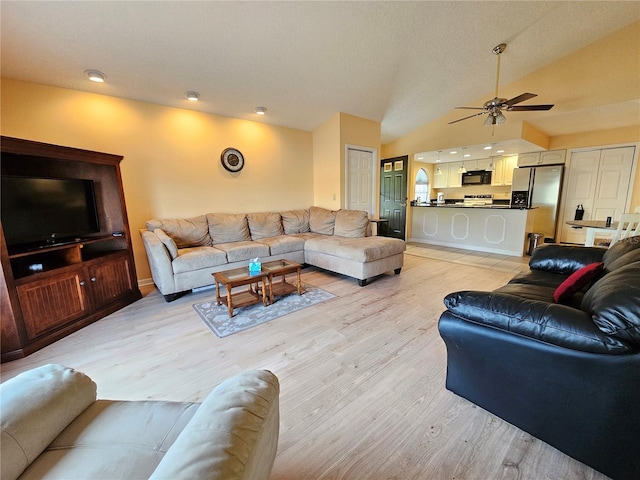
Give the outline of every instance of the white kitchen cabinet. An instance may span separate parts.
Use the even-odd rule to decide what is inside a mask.
[[[448,164],[449,168],[448,183],[448,187],[461,187],[462,185],[461,175],[462,175],[459,171],[460,167],[462,166],[462,162],[452,162]]]
[[[433,184],[433,188],[437,189],[440,188],[446,188],[448,185],[448,176],[449,170],[448,165],[439,163],[441,164],[435,164],[434,172],[433,179],[434,177]],[[438,174],[438,169],[440,169],[441,174]]]
[[[477,169],[480,170],[486,170],[488,169],[490,164],[491,164],[491,159],[489,158],[485,158],[487,159],[478,159],[477,162]]]
[[[512,185],[513,171],[517,166],[518,158],[517,156],[510,156],[508,157],[494,157],[493,160],[494,170],[492,176],[492,180],[491,185],[496,186]]]
[[[468,160],[464,161],[464,166],[467,171],[475,171],[479,169],[478,166],[478,160]]]
[[[566,150],[557,150],[553,151],[535,152],[520,154],[518,158],[518,167],[535,166],[541,165],[564,164],[565,162],[566,154]]]

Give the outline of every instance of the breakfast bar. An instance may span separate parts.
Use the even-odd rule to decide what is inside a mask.
[[[411,241],[421,243],[453,247],[462,249],[516,256],[522,256],[526,253],[529,233],[533,233],[535,209],[515,209],[500,205],[485,205],[433,204],[416,205],[412,207],[412,216]]]

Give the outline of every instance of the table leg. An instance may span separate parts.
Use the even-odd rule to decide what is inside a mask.
[[[227,287],[227,302],[229,318],[232,318],[233,316],[233,305],[232,301],[231,288],[229,287]]]
[[[220,284],[217,280],[216,282],[216,298],[217,304],[219,307],[222,303],[220,293]]]
[[[585,246],[594,246],[595,234],[595,229],[593,228],[588,228],[587,227],[586,232]]]
[[[295,270],[297,270],[297,282],[298,294],[301,295],[302,295],[301,273],[301,267],[299,267]]]
[[[266,307],[268,304],[266,289],[266,285],[267,277],[262,277],[262,289],[263,305]]]

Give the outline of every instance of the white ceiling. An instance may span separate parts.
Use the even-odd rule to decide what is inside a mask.
[[[323,2],[161,1],[1,1],[1,72],[4,77],[177,107],[311,131],[339,111],[381,122],[383,144],[450,113],[455,106],[466,105],[478,98],[494,96],[496,58],[490,50],[503,41],[509,45],[502,57],[500,84],[509,83],[640,19],[640,1],[505,1]],[[567,122],[552,116],[547,115],[546,132],[551,135],[567,133]],[[83,72],[88,69],[98,69],[108,76],[105,85],[88,82]],[[184,92],[199,91],[202,100],[195,105],[186,102]],[[527,103],[554,103],[553,99],[531,87],[540,97]],[[266,106],[268,115],[260,118],[253,113],[255,106]]]

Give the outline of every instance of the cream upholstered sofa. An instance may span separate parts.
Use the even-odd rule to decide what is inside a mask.
[[[283,259],[318,267],[358,279],[360,285],[364,286],[369,278],[391,271],[399,274],[403,265],[403,253],[407,245],[400,239],[372,236],[367,211],[343,210],[333,211],[318,207],[289,211],[240,214],[210,213],[192,218],[178,219],[149,220],[141,233],[155,284],[168,302],[193,289],[214,284],[212,273],[248,265],[250,259],[258,257],[262,262]]]
[[[222,383],[212,391],[202,404],[161,401],[120,401],[96,400],[96,385],[88,376],[61,365],[46,365],[16,376],[0,385],[1,414],[1,480],[62,479],[168,479],[265,480],[269,478],[277,450],[279,426],[279,386],[277,378],[270,371],[260,370],[239,374]]]

